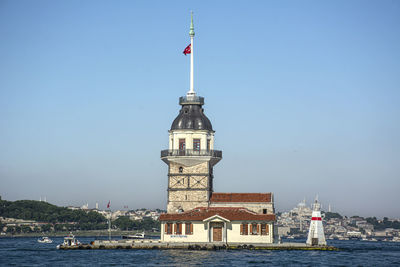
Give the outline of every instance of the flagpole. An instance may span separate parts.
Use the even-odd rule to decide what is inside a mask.
[[[110,212],[109,215],[109,223],[108,221],[109,226],[108,230],[109,234],[109,239],[111,242],[111,210],[108,212]]]
[[[109,228],[108,226],[109,239],[111,242],[111,215],[110,200],[107,205],[108,210],[109,209],[108,224]]]
[[[191,55],[190,72],[190,89],[188,93],[188,95],[195,95],[194,86],[194,43],[193,45],[195,35],[193,21],[193,12],[191,12],[191,22],[189,34],[191,41],[191,50],[190,57]]]

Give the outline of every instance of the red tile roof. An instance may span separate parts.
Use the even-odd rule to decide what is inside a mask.
[[[229,207],[201,207],[185,212],[181,213],[171,214],[165,213],[160,215],[160,221],[201,221],[215,215],[218,215],[231,221],[245,220],[260,221],[275,221],[275,214],[259,214],[251,211],[245,208]]]
[[[259,202],[257,203],[264,202],[271,202],[272,197],[272,193],[212,193],[212,195],[210,201],[213,202]]]

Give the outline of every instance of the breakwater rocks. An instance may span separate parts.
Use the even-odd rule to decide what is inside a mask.
[[[170,249],[193,250],[238,250],[242,249],[255,250],[313,250],[336,251],[340,249],[330,246],[310,246],[303,243],[292,243],[270,244],[261,244],[263,243],[255,244],[231,243],[196,243],[164,242],[157,240],[96,240],[88,244],[82,244],[75,246],[67,246],[61,245],[58,249],[65,250],[73,250],[77,249],[81,250],[90,249]]]

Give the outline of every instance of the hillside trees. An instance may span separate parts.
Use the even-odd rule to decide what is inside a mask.
[[[47,222],[55,225],[55,230],[64,229],[72,229],[70,228],[79,229],[83,228],[86,229],[103,229],[107,228],[106,223],[106,218],[102,215],[94,211],[87,212],[82,210],[71,210],[65,207],[59,207],[46,202],[28,200],[10,201],[0,200],[0,216],[3,217],[27,220],[33,220],[39,222]],[[48,231],[52,228],[43,224],[42,231]],[[20,232],[19,229],[13,229],[17,232]],[[63,226],[56,226],[59,224],[63,224]],[[75,224],[74,228],[71,224]],[[27,231],[29,229],[23,229]]]

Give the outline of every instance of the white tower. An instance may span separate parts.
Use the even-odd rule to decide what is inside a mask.
[[[195,36],[192,13],[189,34],[191,42],[190,81],[190,88],[186,95],[179,98],[179,103],[182,107],[178,115],[173,122],[169,131],[169,148],[161,151],[161,158],[168,166],[168,194],[167,213],[176,213],[184,211],[188,211],[197,207],[207,207],[213,190],[213,168],[222,158],[222,151],[214,150],[214,131],[211,123],[204,113],[204,97],[197,96],[194,87],[194,72],[193,68],[194,62],[194,36]]]
[[[323,246],[327,244],[326,241],[323,228],[321,214],[320,210],[321,206],[317,198],[316,199],[313,205],[312,217],[311,220],[310,227],[306,244],[314,246],[317,245]]]

